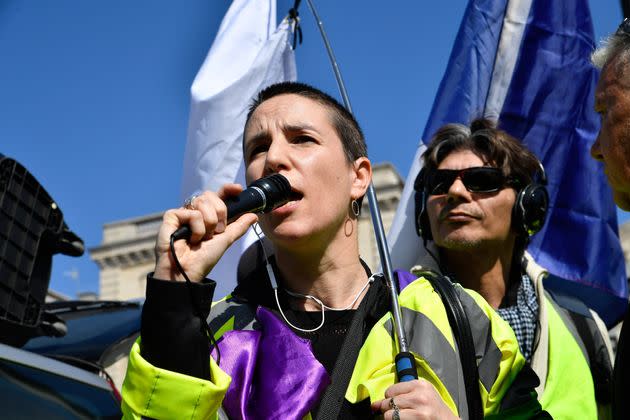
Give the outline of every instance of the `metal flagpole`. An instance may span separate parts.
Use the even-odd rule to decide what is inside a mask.
[[[390,257],[380,212],[373,184],[369,184],[367,195],[377,244],[384,276],[391,295],[391,306],[394,324],[394,329],[400,351],[395,360],[398,380],[402,382],[417,379],[414,356],[408,350],[408,344],[402,324],[402,316],[398,298],[398,291],[393,276]],[[316,21],[328,54],[339,89],[346,109],[352,114],[351,104],[336,60],[321,20],[311,0],[306,0]],[[299,4],[297,0],[295,10]]]

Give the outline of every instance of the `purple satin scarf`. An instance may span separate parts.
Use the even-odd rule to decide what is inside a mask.
[[[394,272],[398,279],[399,291],[399,293],[412,282],[416,280],[418,277],[411,273],[404,270],[396,269]]]
[[[310,341],[297,336],[277,317],[267,309],[258,306],[256,317],[261,327],[261,331],[227,331],[218,344],[221,355],[221,369],[231,376],[232,380],[224,399],[223,408],[231,419],[302,419],[320,399],[324,390],[330,383],[330,379],[325,369],[313,355]]]

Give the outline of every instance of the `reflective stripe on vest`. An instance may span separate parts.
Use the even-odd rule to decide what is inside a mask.
[[[403,324],[410,350],[416,355],[416,365],[419,376],[431,382],[453,413],[463,418],[467,417],[466,397],[460,359],[443,303],[429,282],[423,277],[412,282],[400,292],[399,299],[403,313]],[[480,369],[480,392],[485,416],[500,412],[502,398],[510,388],[525,362],[518,349],[518,344],[509,325],[503,321],[480,295],[456,286],[456,291],[470,319],[476,354]],[[391,313],[377,323],[368,337],[359,356],[354,376],[346,396],[352,402],[366,398],[381,399],[388,385],[396,381],[395,370],[391,361],[397,350],[392,334]]]
[[[255,308],[246,303],[239,302],[229,295],[224,299],[213,304],[209,315],[207,319],[210,328],[213,332],[216,340],[222,336],[225,331],[232,330],[253,330],[258,329],[258,323],[255,317]]]
[[[425,360],[439,377],[458,407],[461,415],[463,409],[466,405],[466,397],[459,356],[440,330],[425,314],[407,308],[402,306],[403,328],[407,337],[410,350]],[[473,338],[480,379],[487,392],[491,389],[498,376],[502,354],[493,338],[490,323],[488,318],[475,301],[461,286],[456,285],[455,289],[468,317]],[[393,340],[393,331],[391,319],[384,325]]]
[[[488,393],[496,380],[499,372],[502,355],[498,347],[493,338],[489,320],[486,314],[480,308],[470,295],[460,286],[456,284],[456,290],[468,317],[475,346],[476,358],[477,357],[480,380]]]
[[[458,354],[434,323],[424,314],[401,306],[403,326],[410,350],[428,363],[431,368],[440,379],[453,399],[458,409],[460,417],[467,417],[463,413],[467,411],[466,396]],[[393,341],[394,339],[392,319],[383,324]]]

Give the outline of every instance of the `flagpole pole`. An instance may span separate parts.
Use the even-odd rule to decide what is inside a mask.
[[[402,324],[402,315],[398,299],[398,292],[396,284],[393,280],[392,266],[381,216],[373,184],[369,183],[367,193],[368,201],[378,249],[384,276],[391,295],[391,307],[396,335],[400,352],[396,357],[396,366],[398,378],[401,382],[417,379],[414,356],[409,352],[406,336]],[[315,19],[329,57],[345,108],[353,115],[349,98],[341,74],[339,67],[321,20],[311,0],[306,0]]]

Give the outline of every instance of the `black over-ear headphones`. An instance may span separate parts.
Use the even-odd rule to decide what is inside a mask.
[[[541,230],[545,221],[549,203],[549,198],[547,188],[547,177],[542,163],[539,160],[539,168],[531,183],[522,188],[518,193],[512,213],[512,225],[516,230],[518,235],[528,238]]]
[[[414,182],[415,221],[416,232],[425,242],[433,239],[426,210],[426,203],[428,195],[426,189],[426,169],[423,167],[418,174]]]
[[[541,162],[539,162],[539,169],[535,175],[533,181],[529,184],[518,190],[512,213],[512,226],[516,231],[518,236],[528,238],[541,230],[544,224],[548,208],[549,201],[548,192],[546,187],[547,183],[546,173]],[[425,242],[433,239],[426,209],[426,204],[428,196],[428,192],[426,191],[427,175],[425,168],[421,169],[414,182],[415,220],[416,232]]]

